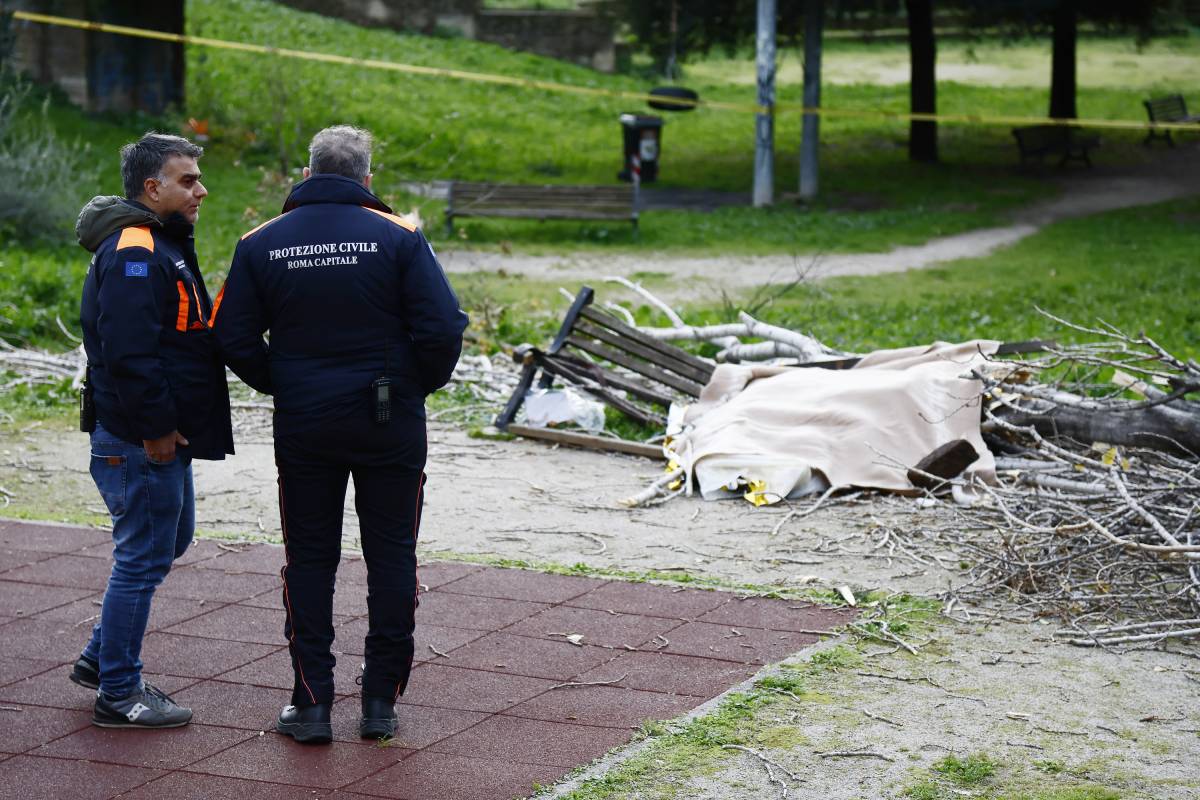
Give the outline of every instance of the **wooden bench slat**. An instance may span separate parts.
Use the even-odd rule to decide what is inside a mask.
[[[543,219],[618,220],[630,220],[628,212],[620,213],[597,211],[580,211],[556,209],[525,210],[521,209],[496,208],[492,209],[456,209],[453,216],[458,217],[493,217]]]
[[[662,368],[703,385],[711,375],[708,371],[696,368],[684,361],[662,353],[627,337],[623,337],[596,325],[580,320],[575,324],[575,331],[587,335],[604,343],[636,356],[640,357]]]
[[[1200,115],[1188,115],[1186,103],[1181,93],[1163,97],[1144,100],[1143,104],[1147,111],[1149,120],[1152,124],[1157,122],[1168,123],[1200,123]],[[1171,130],[1162,131],[1152,127],[1148,132],[1143,143],[1149,145],[1155,138],[1164,138],[1173,148],[1174,144]]]
[[[628,220],[633,224],[636,237],[638,218],[632,186],[594,186],[507,184],[455,181],[450,184],[445,214],[447,229],[452,231],[453,217],[470,217],[531,218],[542,220]]]
[[[541,439],[557,443],[582,447],[595,450],[620,452],[658,460],[663,460],[662,447],[624,440],[596,436],[570,431],[540,428],[514,424],[509,424],[506,429],[511,434],[524,437]]]
[[[617,188],[616,192],[609,187],[551,187],[523,186],[507,187],[503,189],[485,189],[466,191],[455,185],[452,190],[456,198],[470,198],[493,197],[501,198],[521,197],[574,198],[603,197],[614,201],[627,201],[632,199],[632,190]]]
[[[698,383],[671,373],[645,361],[641,361],[597,342],[573,334],[567,337],[568,344],[657,381],[694,398],[698,398],[703,387]]]
[[[670,396],[600,365],[569,353],[560,352],[556,355],[546,355],[546,359],[563,361],[576,370],[586,375],[597,375],[602,383],[625,391],[645,401],[657,404],[665,409],[675,400]]]
[[[570,379],[586,391],[593,394],[618,410],[642,424],[647,425],[666,426],[666,418],[661,414],[641,408],[632,402],[617,395],[601,384],[599,380],[585,372],[576,371],[565,363],[552,357],[543,357],[542,364],[544,369],[554,374]]]
[[[629,197],[617,197],[601,195],[582,194],[578,195],[550,194],[531,192],[526,194],[511,195],[482,194],[465,196],[457,195],[453,198],[456,206],[481,203],[498,204],[517,202],[534,203],[544,205],[597,204],[628,207],[633,200]]]
[[[589,306],[586,306],[580,310],[580,315],[587,319],[646,346],[654,349],[674,359],[685,363],[702,372],[704,376],[701,380],[706,384],[711,376],[715,366],[668,342],[654,338],[624,323],[612,315]]]
[[[1101,144],[1098,134],[1083,132],[1073,127],[1053,125],[1035,125],[1015,128],[1011,131],[1017,143],[1022,163],[1032,157],[1040,158],[1046,155],[1060,155],[1060,166],[1071,160],[1081,160],[1090,167],[1089,150]]]

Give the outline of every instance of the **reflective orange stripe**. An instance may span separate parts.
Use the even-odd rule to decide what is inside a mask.
[[[198,296],[198,291],[195,285],[193,283],[192,290],[193,296],[195,299],[197,307],[197,314],[199,321],[201,327],[207,327],[207,323],[202,314],[202,310],[203,306]]]
[[[176,327],[176,331],[186,332],[188,328],[187,324],[189,313],[189,300],[186,287],[182,280],[177,280],[177,287],[179,298]]]
[[[215,321],[217,314],[222,302],[225,289],[225,285],[223,284],[215,301],[209,321],[209,327],[215,326]]]
[[[415,231],[416,227],[399,216],[364,206],[364,209],[383,217],[411,232]]]
[[[116,251],[129,248],[137,247],[146,249],[153,253],[154,245],[153,237],[149,228],[144,226],[128,227],[123,229],[117,244]]]
[[[265,222],[264,222],[242,235],[239,239],[245,239],[283,216],[284,215],[280,215]]]

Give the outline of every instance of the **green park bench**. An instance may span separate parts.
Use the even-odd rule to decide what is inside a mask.
[[[1163,97],[1150,99],[1143,101],[1148,114],[1150,123],[1200,123],[1200,115],[1189,115],[1184,99],[1180,93]],[[1174,146],[1171,130],[1161,131],[1152,127],[1144,140],[1144,145],[1150,145],[1155,138],[1164,138],[1170,146]]]
[[[1091,167],[1089,151],[1100,145],[1100,136],[1065,125],[1036,125],[1011,129],[1017,143],[1022,164],[1033,159],[1041,160],[1048,156],[1059,156],[1058,165],[1062,166],[1073,160],[1081,161]]]
[[[638,212],[633,186],[577,185],[529,185],[455,181],[450,183],[445,214],[447,233],[453,234],[453,220],[457,217],[531,218],[541,220],[626,220],[632,223],[635,235],[638,227]]]

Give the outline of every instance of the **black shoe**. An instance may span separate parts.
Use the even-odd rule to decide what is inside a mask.
[[[86,689],[99,690],[99,667],[98,663],[82,656],[74,664],[68,679]]]
[[[115,700],[106,699],[102,693],[98,693],[94,705],[92,724],[102,727],[111,728],[170,728],[184,726],[193,718],[191,709],[181,707],[163,692],[150,684],[144,682],[140,689],[128,697]]]
[[[318,704],[301,707],[290,705],[285,707],[281,712],[276,724],[276,731],[293,737],[297,742],[308,743],[329,743],[332,739],[332,728],[330,720],[330,704]]]
[[[360,736],[365,739],[386,739],[394,736],[397,722],[393,700],[390,698],[362,695],[362,715],[360,721]]]

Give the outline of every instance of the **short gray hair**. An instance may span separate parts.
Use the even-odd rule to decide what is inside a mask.
[[[313,174],[337,174],[362,183],[371,171],[371,151],[373,143],[372,135],[368,131],[348,125],[338,125],[323,129],[314,136],[309,146],[310,158],[309,168]]]
[[[150,131],[143,135],[138,141],[127,144],[121,148],[121,172],[126,199],[135,200],[143,195],[145,180],[152,178],[160,178],[163,166],[173,155],[197,159],[203,155],[203,148],[182,137]]]

